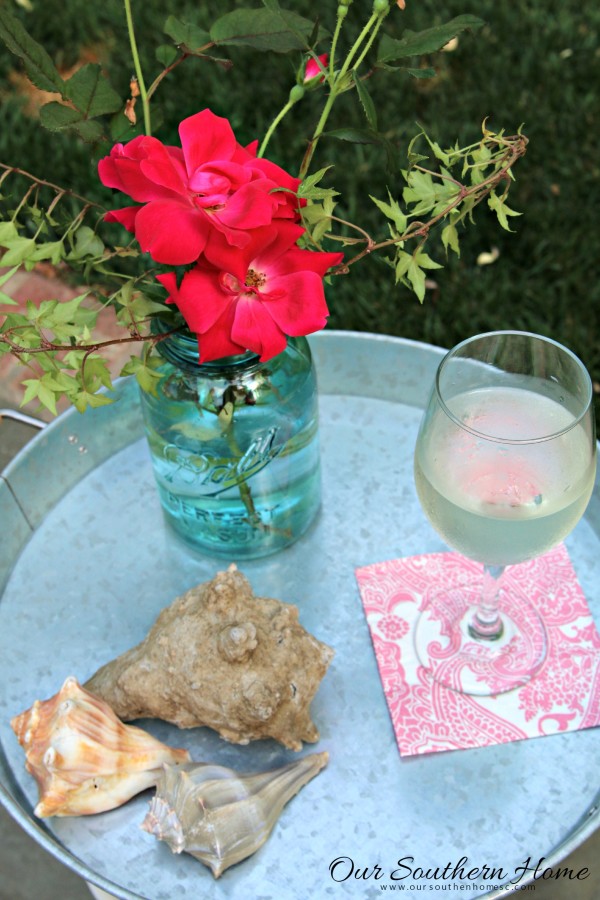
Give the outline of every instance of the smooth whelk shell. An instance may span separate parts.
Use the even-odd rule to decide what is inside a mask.
[[[246,577],[233,565],[227,572],[220,572],[210,581],[193,588],[162,611],[143,642],[103,667],[86,683],[86,687],[105,700],[124,721],[150,716],[163,719],[183,728],[209,726],[230,742],[245,744],[253,740],[271,737],[290,749],[301,750],[303,741],[316,742],[320,736],[311,719],[309,707],[333,656],[333,650],[307,632],[298,622],[298,607],[277,600],[255,596]]]
[[[105,811],[119,806],[136,794],[156,784],[164,763],[179,764],[190,760],[187,750],[169,748],[141,729],[123,724],[108,705],[80,686],[75,677],[68,677],[57,694],[45,701],[36,701],[33,706],[11,720],[11,726],[26,754],[26,768],[38,782],[39,801],[34,811],[38,817],[84,815]]]
[[[147,832],[166,842],[174,853],[188,852],[209,867],[217,879],[227,868],[250,856],[265,843],[287,802],[327,764],[328,754],[324,752],[308,755],[281,768],[258,774],[240,774],[231,769],[211,764],[189,764],[177,768],[166,765],[148,812],[141,826]]]

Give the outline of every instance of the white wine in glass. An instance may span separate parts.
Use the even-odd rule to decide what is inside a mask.
[[[418,495],[427,518],[451,548],[485,565],[481,584],[466,583],[459,591],[435,587],[417,625],[416,646],[420,660],[438,681],[464,693],[484,695],[507,691],[527,682],[543,663],[546,651],[545,629],[539,615],[526,598],[502,587],[501,577],[504,567],[536,557],[557,545],[569,534],[584,512],[593,488],[597,466],[591,380],[582,363],[568,350],[548,338],[521,332],[495,332],[467,339],[447,354],[438,370],[430,401],[421,425],[415,451],[415,478]]]

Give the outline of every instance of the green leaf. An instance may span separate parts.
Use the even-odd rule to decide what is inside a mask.
[[[520,216],[520,213],[513,210],[499,197],[493,191],[488,198],[488,204],[492,210],[496,213],[499,222],[502,228],[511,232],[513,231],[508,224],[508,216]]]
[[[403,191],[403,198],[405,203],[416,203],[413,214],[418,215],[431,210],[435,204],[437,198],[435,185],[431,174],[414,170],[408,173],[407,178],[408,185]]]
[[[155,360],[151,359],[147,362],[138,357],[131,357],[129,361],[122,367],[120,374],[122,376],[135,375],[137,381],[141,389],[150,394],[156,397],[156,386],[158,382],[162,377],[161,373],[154,370]],[[179,424],[176,429],[184,432],[184,423]]]
[[[26,387],[21,403],[21,407],[34,399],[38,399],[42,405],[48,409],[53,415],[57,415],[56,400],[57,398],[55,393],[50,387],[43,383],[45,376],[40,379],[26,379],[23,383]]]
[[[439,144],[431,139],[424,131],[423,135],[427,141],[433,152],[436,158],[442,162],[447,167],[450,163],[450,158],[449,154],[442,150]]]
[[[298,191],[298,196],[310,200],[323,200],[327,198],[332,198],[340,194],[332,188],[318,187],[319,183],[332,166],[328,166],[319,170],[315,173],[306,177],[301,184]]]
[[[329,165],[320,169],[311,175],[306,176],[300,186],[299,193],[305,190],[309,191],[319,183],[325,175],[333,166]],[[302,193],[301,196],[308,196]]]
[[[161,302],[157,302],[151,299],[140,291],[133,291],[133,282],[128,282],[121,290],[116,297],[117,302],[121,304],[123,308],[118,312],[117,317],[126,327],[130,327],[132,323],[132,319],[136,321],[146,319],[155,314],[159,314],[165,312],[165,304]]]
[[[412,77],[418,79],[428,79],[436,77],[437,73],[435,69],[430,67],[421,68],[407,67],[397,67],[404,71]]]
[[[425,273],[419,266],[415,259],[411,257],[411,261],[408,266],[407,273],[407,277],[420,302],[423,302],[425,294]]]
[[[20,264],[32,254],[36,247],[35,240],[19,237],[9,242],[4,245],[8,248],[0,260],[1,267],[11,267]]]
[[[83,112],[57,102],[53,101],[41,107],[40,112],[40,120],[43,126],[52,131],[58,131],[68,128],[73,128],[84,141],[92,143],[103,136],[103,127],[99,122],[85,119]]]
[[[82,310],[81,305],[88,295],[88,291],[67,301],[59,301],[53,311],[52,324],[71,323],[79,323],[83,324],[84,321],[90,324],[90,319],[95,319],[97,315],[94,310]]]
[[[457,256],[460,256],[460,252],[458,232],[455,224],[451,222],[443,228],[441,235],[442,242],[445,248],[447,254],[449,249],[455,252]]]
[[[0,286],[4,285],[18,270],[19,266],[15,265],[9,270],[1,274],[0,275]]]
[[[427,213],[434,209],[440,212],[456,197],[460,188],[452,182],[445,180],[434,180],[430,172],[423,172],[415,169],[409,172],[406,176],[408,186],[403,190],[403,199],[406,204],[415,203],[410,214],[417,216]]]
[[[468,169],[471,168],[471,184],[476,185],[482,183],[486,177],[485,170],[492,159],[492,155],[491,151],[487,145],[483,143],[469,155],[472,160],[472,164],[468,164],[468,156],[465,160],[463,171],[463,176]]]
[[[113,399],[104,394],[98,394],[85,390],[83,390],[75,395],[71,398],[76,409],[80,412],[84,412],[88,406],[94,408],[109,404],[113,402]]]
[[[375,131],[377,131],[377,113],[372,99],[364,83],[355,71],[353,74],[356,87],[360,102],[363,108],[369,126]]]
[[[408,272],[408,269],[412,261],[412,255],[403,250],[397,251],[395,266],[396,282],[403,280]]]
[[[436,52],[446,45],[451,39],[467,29],[475,30],[483,26],[484,21],[474,15],[460,15],[446,24],[432,27],[420,32],[406,31],[401,39],[395,39],[385,34],[380,43],[378,53],[378,61],[384,62]]]
[[[349,127],[336,129],[329,131],[323,133],[323,137],[332,137],[336,139],[361,144],[370,144],[379,143],[380,139],[378,134],[372,131]]]
[[[427,79],[435,77],[437,73],[435,69],[431,67],[416,67],[391,65],[380,60],[376,64],[376,68],[382,69],[387,71],[402,72],[407,74],[414,78],[421,79]]]
[[[203,48],[211,44],[211,35],[193,23],[189,23],[181,20],[172,15],[167,18],[163,30],[177,45],[192,51]]]
[[[397,201],[393,199],[388,190],[389,203],[379,200],[371,195],[370,198],[384,214],[386,217],[392,221],[397,232],[401,235],[406,230],[407,224],[407,217],[402,211]]]
[[[0,37],[12,53],[21,58],[25,66],[28,76],[34,85],[44,91],[63,93],[65,84],[52,60],[44,48],[32,38],[17,18],[13,16],[4,3],[0,8]]]
[[[262,9],[240,9],[229,12],[215,22],[210,31],[210,37],[218,45],[239,45],[251,47],[256,50],[283,53],[295,50],[310,50],[310,40],[313,30],[313,22],[291,11],[270,7]]]
[[[143,133],[144,128],[143,123],[143,117],[139,116],[136,125],[132,125],[121,110],[113,116],[110,122],[110,136],[113,142],[124,143]],[[152,121],[153,128],[157,127],[155,121],[157,117],[153,111]],[[156,110],[157,114],[160,111]]]
[[[38,393],[39,379],[26,379],[21,383],[25,386],[25,390],[20,405],[23,406],[30,402],[37,397]]]
[[[18,305],[18,303],[8,295],[0,290],[0,305]]]
[[[36,262],[43,260],[49,260],[55,266],[61,262],[65,254],[64,245],[62,240],[52,242],[48,242],[38,245],[29,258],[31,261]]]
[[[136,379],[141,388],[145,391],[153,395],[156,395],[156,387],[158,382],[162,376],[147,366],[142,366],[136,372]]]
[[[324,215],[324,209],[321,203],[311,202],[301,208],[301,213],[303,221],[308,225],[314,225],[321,221]]]
[[[439,269],[444,267],[430,258],[424,251],[420,251],[415,254],[415,261],[421,268],[426,269]]]
[[[93,143],[101,139],[104,135],[104,130],[102,125],[98,122],[94,120],[83,120],[74,124],[73,129],[81,138],[85,143]]]
[[[166,68],[172,64],[178,58],[178,53],[176,48],[169,44],[164,44],[157,47],[155,53],[156,59]]]
[[[92,354],[86,358],[85,369],[85,381],[87,386],[92,386],[94,393],[101,385],[111,390],[113,386],[108,364],[106,359],[96,354]]]
[[[19,233],[15,224],[11,220],[6,222],[0,222],[0,246],[7,246],[7,244],[19,237]]]
[[[82,116],[79,111],[56,101],[53,101],[43,105],[40,109],[40,120],[43,126],[49,130],[54,131],[58,131],[72,126],[82,120]]]
[[[218,421],[222,431],[226,431],[230,426],[233,420],[234,408],[234,404],[231,402],[226,402],[218,414]]]
[[[84,120],[103,115],[115,113],[123,106],[122,98],[112,87],[102,72],[101,66],[94,63],[88,63],[76,71],[66,83],[66,96],[83,115]]]
[[[215,423],[211,428],[211,424],[205,425],[200,423],[184,421],[177,423],[170,428],[171,431],[176,431],[190,439],[201,442],[209,441],[218,438],[222,435],[222,430],[217,425],[217,421],[215,418]]]
[[[104,244],[102,241],[89,226],[80,226],[75,235],[75,245],[73,249],[66,257],[69,260],[80,260],[86,257],[101,257],[104,251]]]

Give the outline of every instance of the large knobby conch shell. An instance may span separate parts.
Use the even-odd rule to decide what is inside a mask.
[[[38,782],[39,800],[34,812],[39,817],[93,814],[115,808],[136,794],[156,784],[164,763],[176,764],[190,761],[187,750],[169,748],[141,729],[123,724],[106,703],[81,687],[74,677],[68,677],[58,693],[48,700],[35,702],[32,707],[11,720],[11,726],[26,754],[26,768]]]
[[[320,736],[310,717],[309,707],[333,656],[333,650],[313,637],[299,624],[297,607],[277,600],[255,596],[247,579],[234,565],[228,571],[218,573],[213,580],[193,588],[162,611],[146,638],[139,644],[99,670],[85,686],[107,701],[121,719],[130,720],[142,717],[161,718],[183,728],[207,725],[231,742],[245,744],[252,740],[272,737],[290,749],[301,750],[303,741],[315,742]]]
[[[286,803],[328,763],[328,753],[314,753],[278,769],[259,774],[241,775],[228,768],[210,764],[188,765],[177,768],[166,766],[142,826],[144,830],[167,842],[174,853],[188,852],[209,867],[216,879],[227,868],[253,854],[268,838]]]

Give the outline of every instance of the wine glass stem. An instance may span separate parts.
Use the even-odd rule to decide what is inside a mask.
[[[504,570],[505,566],[491,566],[485,565],[484,570],[482,592],[478,608],[469,625],[468,630],[471,637],[477,640],[493,641],[498,639],[502,636],[504,628],[502,620],[498,610],[500,586],[500,579]]]

